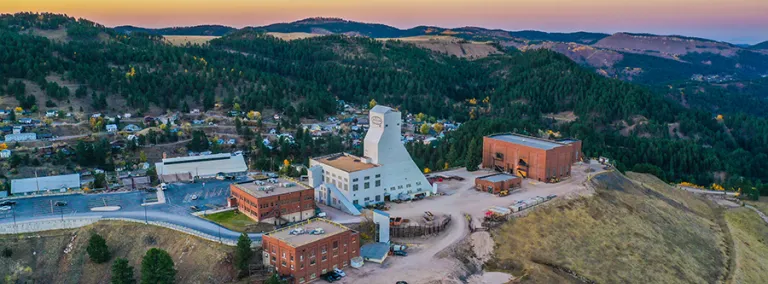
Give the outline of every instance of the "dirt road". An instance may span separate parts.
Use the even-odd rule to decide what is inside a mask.
[[[462,263],[441,253],[466,238],[469,234],[467,222],[463,215],[465,213],[470,214],[477,222],[481,221],[487,208],[491,206],[510,206],[517,200],[554,194],[561,198],[581,194],[589,191],[583,184],[587,177],[603,170],[594,163],[590,165],[573,165],[572,177],[555,184],[549,184],[524,180],[521,188],[513,191],[509,196],[500,197],[483,192],[478,192],[473,189],[475,177],[491,174],[486,171],[467,172],[464,168],[443,173],[447,175],[454,175],[464,177],[465,181],[451,181],[443,182],[438,185],[438,192],[451,192],[451,195],[432,197],[421,201],[397,204],[391,204],[390,215],[413,219],[420,218],[425,211],[451,215],[452,221],[447,230],[436,237],[401,240],[393,240],[393,242],[410,244],[408,257],[389,256],[383,264],[367,263],[360,269],[348,269],[347,276],[340,283],[358,283],[377,284],[392,283],[401,280],[411,283],[428,283],[434,281],[443,281],[443,283],[461,283],[456,274],[461,272]],[[593,172],[587,173],[586,168],[592,168]]]

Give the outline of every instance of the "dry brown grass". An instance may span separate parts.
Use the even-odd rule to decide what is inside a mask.
[[[316,34],[299,32],[291,33],[290,33],[268,32],[267,34],[287,41],[299,39],[309,38],[314,37],[323,36],[323,34]]]
[[[722,281],[726,276],[728,241],[718,223],[704,216],[717,216],[715,209],[693,195],[687,196],[664,195],[671,192],[665,188],[649,191],[617,173],[606,173],[595,177],[590,182],[596,191],[594,196],[565,201],[541,208],[527,216],[505,224],[494,235],[497,246],[495,258],[489,265],[493,269],[509,271],[518,276],[523,276],[523,283],[546,283],[576,281],[574,277],[555,271],[552,267],[569,269],[579,276],[601,283],[708,283]],[[657,184],[651,179],[647,179],[648,184]]]
[[[501,53],[496,47],[492,46],[487,42],[469,41],[464,40],[455,37],[442,35],[443,36],[423,35],[425,36],[420,36],[397,38],[384,38],[378,39],[384,41],[391,40],[395,40],[412,43],[417,46],[448,55],[454,55],[458,57],[469,58],[481,58]]]
[[[100,222],[80,229],[52,231],[22,235],[0,235],[0,247],[10,247],[13,251],[12,258],[0,258],[0,273],[5,279],[18,280],[9,283],[108,283],[111,273],[111,263],[118,257],[127,258],[135,270],[134,274],[137,280],[140,276],[140,260],[149,248],[157,247],[168,251],[175,263],[177,271],[176,283],[228,283],[234,281],[236,275],[232,263],[233,248],[197,238],[189,235],[158,227],[126,222]],[[112,254],[110,262],[103,264],[95,264],[90,261],[85,250],[91,232],[96,232],[105,238]],[[63,253],[74,236],[71,253]]]
[[[738,208],[727,212],[726,217],[735,245],[736,251],[735,256],[736,258],[733,279],[733,283],[768,283],[768,225],[752,210],[745,208]]]
[[[173,45],[180,46],[186,45],[188,43],[193,44],[204,44],[213,39],[218,38],[218,36],[163,36],[167,41]]]

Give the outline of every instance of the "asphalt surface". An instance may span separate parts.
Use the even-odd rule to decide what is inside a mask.
[[[0,226],[7,225],[17,222],[46,219],[82,217],[125,218],[141,220],[166,222],[184,227],[227,240],[235,240],[239,237],[240,233],[225,228],[202,218],[192,215],[194,211],[191,207],[196,206],[198,210],[222,208],[226,205],[226,200],[229,195],[229,185],[232,181],[224,181],[212,180],[190,184],[171,184],[165,192],[166,203],[147,206],[140,206],[145,202],[149,202],[156,198],[156,194],[140,191],[92,194],[80,194],[53,196],[42,196],[17,199],[12,199],[18,203],[10,210],[0,212]],[[92,212],[91,208],[104,206],[120,206],[120,210],[109,212]],[[261,241],[261,234],[248,234],[251,239],[257,241]],[[67,206],[55,206],[60,201],[66,202]]]

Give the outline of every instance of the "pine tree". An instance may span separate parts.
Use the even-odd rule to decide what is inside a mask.
[[[250,261],[253,255],[251,248],[251,244],[252,242],[246,233],[242,233],[238,239],[237,245],[235,253],[235,266],[242,272],[247,271]]]
[[[112,265],[112,271],[111,284],[133,284],[137,282],[134,278],[134,268],[128,264],[128,260],[123,258],[117,258]]]
[[[143,257],[141,265],[141,284],[170,284],[175,283],[175,277],[177,272],[174,268],[174,262],[168,253],[162,249],[152,248],[147,251],[145,256]]]
[[[97,234],[93,233],[90,238],[86,250],[91,260],[96,263],[103,263],[109,260],[110,255],[108,247],[104,238]]]
[[[481,162],[479,157],[476,152],[478,152],[477,149],[478,145],[477,140],[477,138],[473,138],[469,144],[468,149],[466,155],[467,155],[466,160],[466,167],[468,171],[474,171],[478,170],[478,166]]]

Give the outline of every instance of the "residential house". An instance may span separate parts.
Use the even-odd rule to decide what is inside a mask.
[[[9,134],[5,136],[5,142],[11,142],[28,141],[32,141],[37,139],[37,137],[35,133],[21,133],[17,134]]]
[[[46,117],[53,117],[57,116],[58,112],[57,110],[53,109],[49,110],[47,110],[45,114]]]
[[[12,154],[11,150],[6,149],[1,151],[0,152],[0,158],[7,159],[5,158],[10,158],[11,154]]]
[[[113,133],[117,132],[118,128],[116,124],[107,124],[106,127],[107,132],[112,133]]]
[[[23,132],[24,128],[23,126],[17,125],[15,126],[13,126],[12,131],[13,134],[19,134]]]
[[[129,124],[123,128],[123,131],[130,132],[134,132],[142,130],[140,129],[142,128],[134,124]]]
[[[31,118],[20,118],[18,121],[19,123],[24,124],[32,124],[33,122]]]

